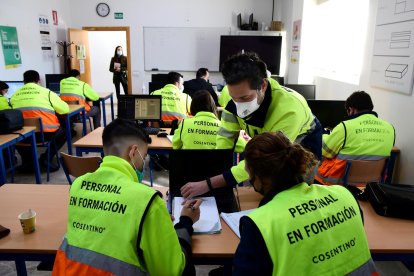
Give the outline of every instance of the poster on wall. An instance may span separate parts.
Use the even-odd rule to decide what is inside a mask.
[[[293,63],[297,63],[299,62],[300,50],[301,29],[301,20],[296,20],[298,21],[294,21],[293,25],[292,38],[292,42],[291,55],[290,62]]]
[[[391,1],[387,0],[379,0],[378,5],[377,18],[375,30],[373,55],[371,67],[371,75],[370,80],[371,86],[391,91],[398,92],[409,95],[413,93],[414,61],[414,1],[396,0]]]
[[[41,48],[43,55],[44,58],[51,58],[52,56],[52,44],[50,36],[50,29],[49,20],[47,16],[43,15],[39,15],[38,19],[39,23],[40,34],[41,42]]]
[[[17,31],[16,27],[4,26],[0,26],[0,36],[2,47],[5,67],[6,69],[15,68],[21,65],[22,63],[19,47]]]
[[[77,59],[82,60],[86,59],[86,46],[81,44],[80,45],[76,45],[76,55]]]

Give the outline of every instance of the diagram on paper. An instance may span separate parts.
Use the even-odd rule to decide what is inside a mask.
[[[406,94],[411,94],[413,89],[414,69],[413,71],[414,61],[414,40],[412,36],[414,33],[414,0],[379,0],[378,5],[377,18],[374,39],[374,45],[370,80],[371,86]]]

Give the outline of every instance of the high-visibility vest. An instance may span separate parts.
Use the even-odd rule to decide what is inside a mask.
[[[320,183],[327,184],[342,184],[347,160],[379,160],[390,156],[392,148],[394,144],[395,136],[395,132],[393,126],[389,123],[378,118],[373,113],[364,113],[353,119],[344,121],[335,127],[330,135],[323,135],[322,153],[325,158],[319,167],[315,177]]]
[[[138,183],[137,175],[131,165],[124,159],[114,156],[106,156],[97,171],[78,177],[71,186],[69,202],[67,231],[64,239],[57,253],[54,267],[53,275],[148,275],[147,266],[149,262],[153,262],[157,260],[143,260],[144,250],[152,250],[143,246],[141,242],[146,235],[157,235],[162,228],[162,234],[171,234],[171,243],[178,243],[178,239],[171,225],[171,232],[165,233],[166,225],[172,222],[167,219],[160,220],[154,228],[144,224],[144,213],[147,219],[151,214],[149,206],[153,206],[159,194],[153,189]],[[166,265],[168,269],[174,270],[173,274],[177,274],[183,271],[185,264],[183,253],[173,252],[176,256],[170,256],[171,262],[176,262],[173,267],[171,264],[159,264],[160,266]],[[172,245],[167,243],[163,245],[169,250],[156,254],[172,254]],[[164,202],[160,200],[161,204],[153,208],[165,208]]]
[[[49,90],[34,83],[27,83],[15,92],[10,100],[10,103],[13,109],[18,109],[22,111],[24,118],[33,118],[40,117],[42,118],[43,130],[45,132],[54,132],[58,130],[60,126],[58,119],[54,112],[61,114],[65,114],[69,112],[69,106],[65,102],[61,100],[57,94]]]
[[[8,99],[2,95],[0,95],[0,110],[2,110],[11,109]]]
[[[361,215],[358,205],[351,193],[341,186],[308,185],[305,181],[289,189],[279,193],[269,202],[255,210],[248,215],[257,226],[264,240],[273,264],[273,275],[344,275],[357,271],[365,271],[364,275],[375,270],[365,234]]]
[[[162,95],[162,120],[181,120],[187,117],[190,112],[191,98],[188,94],[182,93],[178,88],[178,87],[173,84],[167,84],[161,89],[152,92],[152,95]]]
[[[74,77],[69,77],[64,79],[60,83],[60,96],[62,100],[67,101],[79,101],[79,105],[84,105],[86,113],[90,110],[91,106],[87,103],[86,99],[90,100],[95,101],[99,99],[99,95],[86,83]]]
[[[248,123],[249,118],[243,119],[225,109],[223,111],[221,117],[221,126],[217,138],[217,147],[223,149],[232,148],[235,140],[239,134],[240,130],[245,130],[250,137],[266,132],[272,132],[281,131],[292,141],[300,142],[303,138],[315,128],[315,118],[305,100],[300,94],[294,91],[288,91],[284,89],[275,81],[269,81],[270,91],[270,95],[265,95],[265,98],[270,96],[270,103],[265,116],[264,122],[259,122],[264,125],[261,127]],[[232,167],[231,172],[237,183],[239,183],[248,179],[248,174],[245,169],[244,160],[237,165]]]

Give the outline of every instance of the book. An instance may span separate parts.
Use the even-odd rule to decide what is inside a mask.
[[[202,200],[202,204],[200,206],[200,218],[193,226],[194,234],[209,234],[220,233],[222,228],[221,226],[220,219],[215,198],[213,197],[203,197],[201,198],[197,198]],[[173,224],[178,223],[183,205],[182,206],[183,197],[174,197],[173,202],[173,215],[175,219]]]
[[[246,215],[256,209],[249,209],[251,210],[246,210],[238,212],[230,213],[221,213],[221,216],[223,219],[237,236],[240,238],[240,234],[239,230],[240,220],[241,217]]]

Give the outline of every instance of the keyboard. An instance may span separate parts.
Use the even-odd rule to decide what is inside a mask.
[[[160,130],[159,128],[151,127],[145,127],[144,129],[147,133],[149,135],[156,135],[158,134]]]

